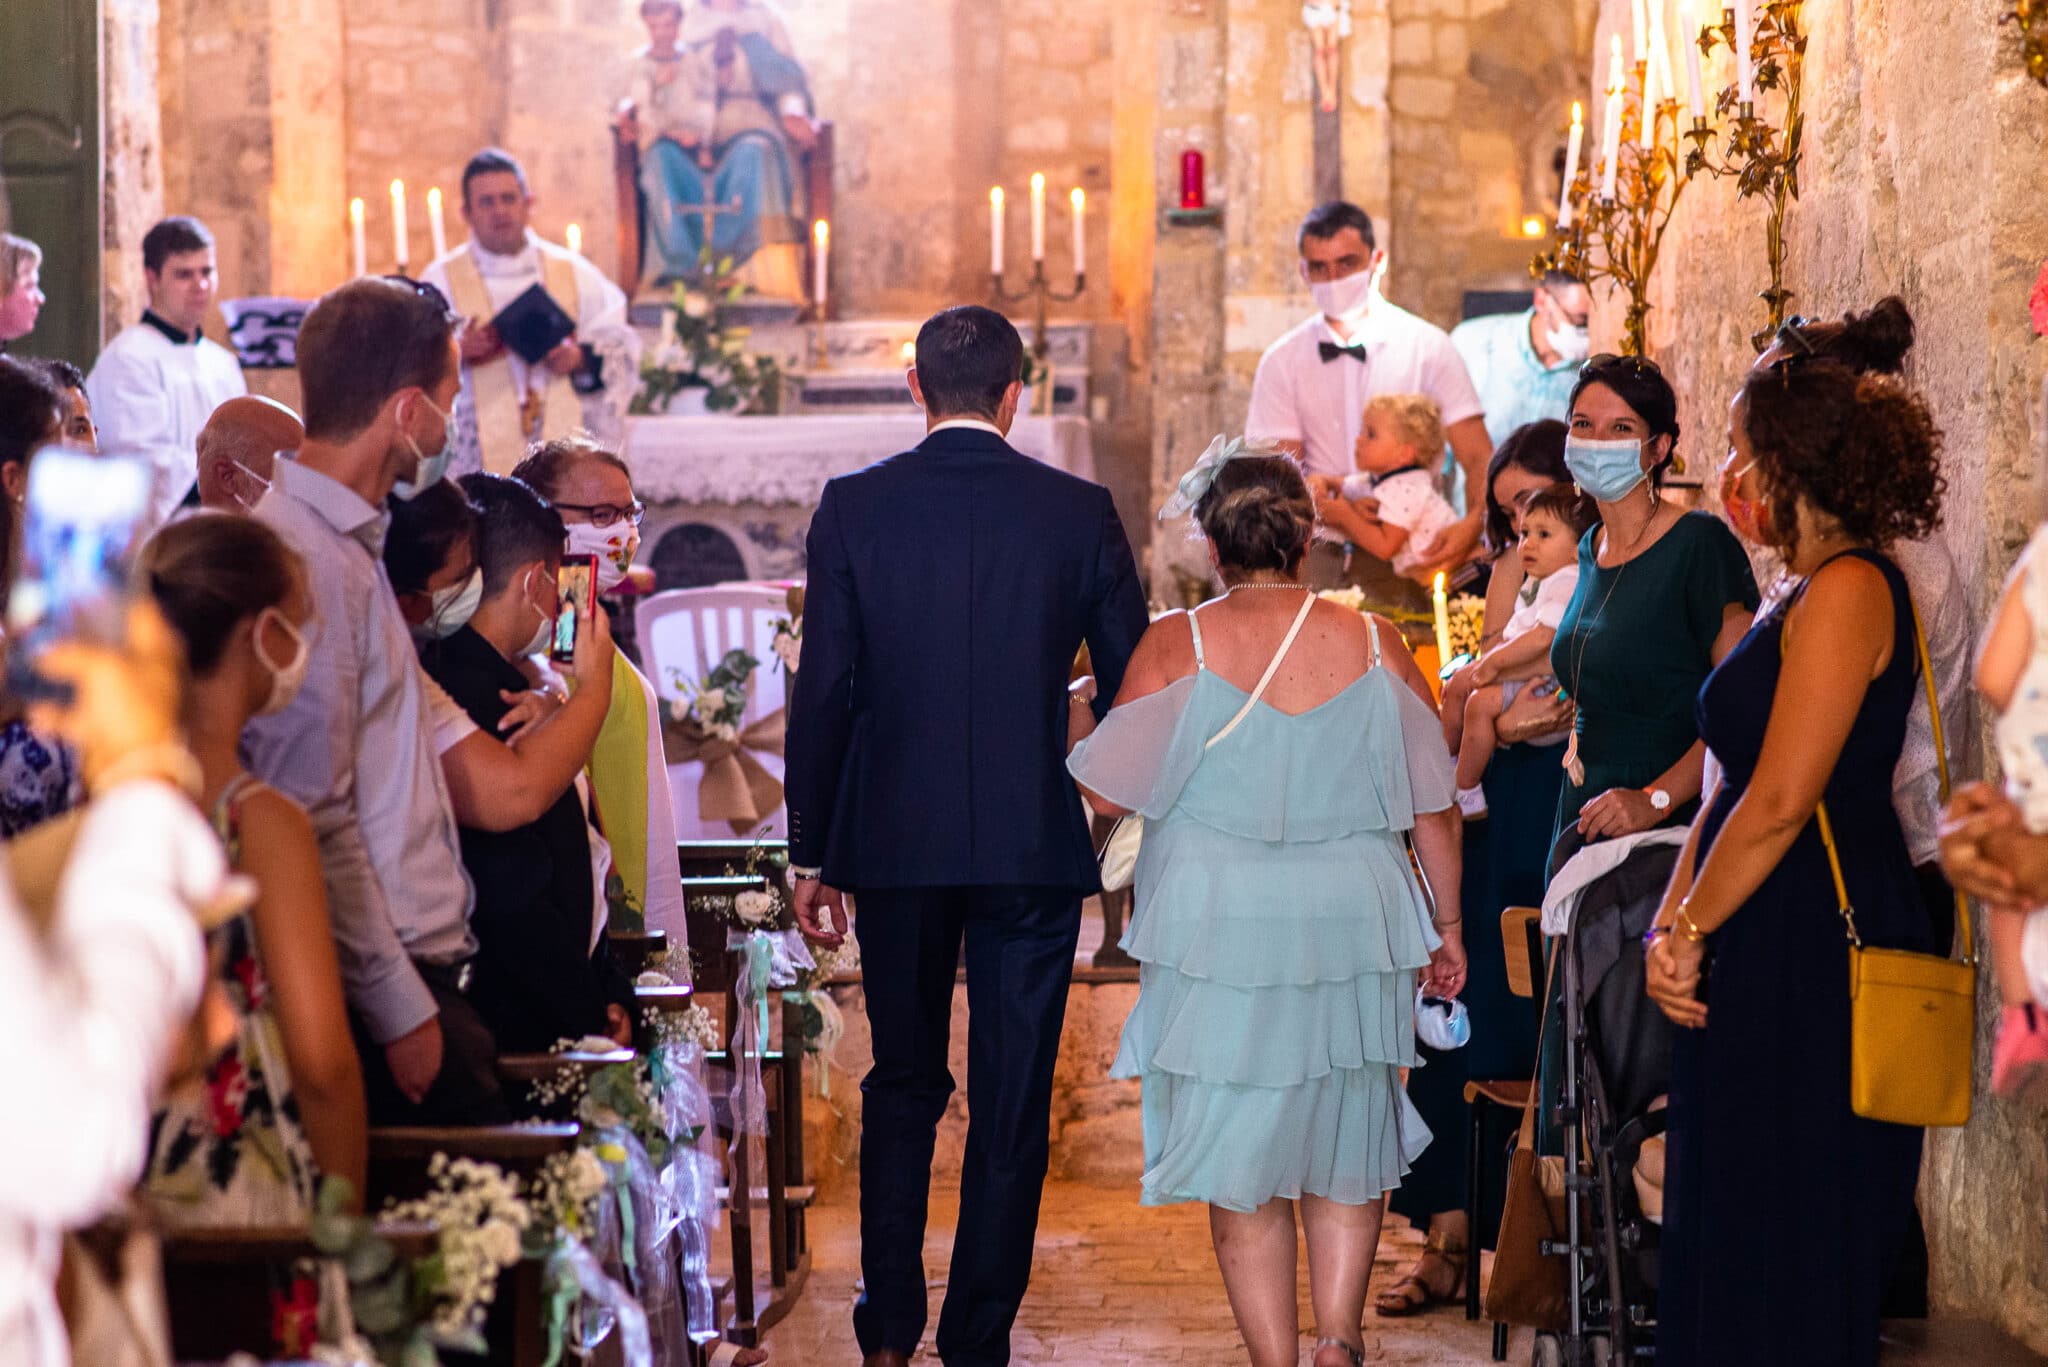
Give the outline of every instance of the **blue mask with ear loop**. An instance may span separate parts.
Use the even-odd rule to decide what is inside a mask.
[[[1588,495],[1600,502],[1616,503],[1648,478],[1641,464],[1644,443],[1640,439],[1595,440],[1572,436],[1567,439],[1564,456],[1566,467],[1574,482]]]
[[[1446,1051],[1463,1047],[1469,1042],[1471,1031],[1469,1015],[1463,1003],[1455,998],[1446,999],[1427,995],[1425,988],[1418,986],[1415,1009],[1415,1031],[1419,1040],[1433,1050]]]
[[[422,393],[422,399],[444,421],[444,436],[439,450],[431,455],[425,453],[409,434],[401,433],[419,461],[414,479],[397,481],[393,487],[393,493],[401,500],[409,501],[426,489],[438,484],[445,476],[451,460],[454,431],[453,416],[443,411]]]

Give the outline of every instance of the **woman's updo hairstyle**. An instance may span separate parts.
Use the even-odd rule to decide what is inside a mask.
[[[1847,535],[1878,547],[1923,537],[1939,524],[1946,484],[1939,467],[1941,435],[1925,403],[1895,376],[1861,374],[1833,360],[1813,360],[1754,371],[1742,389],[1744,426],[1770,496],[1771,537],[1780,547],[1791,548],[1797,541],[1796,502],[1800,499],[1838,521]]]
[[[248,517],[201,511],[167,524],[150,539],[140,556],[138,575],[185,646],[189,671],[194,677],[205,677],[218,667],[237,624],[286,601],[301,570],[299,558],[269,526]]]
[[[1904,301],[1896,295],[1884,298],[1866,312],[1845,314],[1841,320],[1819,321],[1794,320],[1782,330],[1777,347],[1781,356],[1788,359],[1804,355],[1834,361],[1859,374],[1897,375],[1903,371],[1905,357],[1915,342],[1915,324]]]
[[[1680,428],[1677,399],[1672,386],[1655,362],[1643,357],[1601,355],[1584,364],[1570,397],[1567,413],[1574,411],[1582,394],[1592,385],[1602,385],[1616,394],[1646,425],[1648,440],[1669,436],[1670,442],[1663,456],[1648,474],[1653,487],[1661,487],[1667,470],[1676,456]]]
[[[1315,522],[1315,507],[1298,464],[1286,454],[1238,457],[1223,463],[1209,491],[1198,501],[1193,512],[1197,523],[1215,546],[1221,568],[1246,573],[1268,570],[1292,573],[1307,550]]]

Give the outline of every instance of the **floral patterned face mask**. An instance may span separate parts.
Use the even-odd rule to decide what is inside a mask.
[[[622,518],[606,528],[589,523],[568,524],[567,550],[570,554],[591,555],[596,558],[596,587],[600,594],[609,593],[623,581],[640,545],[639,529]]]

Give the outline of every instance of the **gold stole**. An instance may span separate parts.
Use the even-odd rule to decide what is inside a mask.
[[[539,394],[517,392],[508,358],[502,358],[470,368],[478,441],[484,470],[507,475],[527,455],[530,443],[566,435],[581,426],[581,404],[569,379],[535,368],[547,381]],[[491,319],[496,313],[470,247],[466,245],[447,264],[454,307],[466,318]],[[579,318],[579,295],[572,260],[539,247],[544,290],[573,318]]]

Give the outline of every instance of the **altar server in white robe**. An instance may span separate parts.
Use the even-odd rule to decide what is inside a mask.
[[[522,168],[508,153],[487,148],[471,158],[462,175],[462,209],[471,240],[431,263],[421,278],[442,291],[465,321],[461,334],[462,386],[455,412],[457,431],[450,474],[482,469],[505,475],[524,458],[534,443],[564,436],[591,423],[570,378],[584,363],[582,343],[629,353],[636,373],[639,341],[628,324],[626,294],[585,257],[542,239],[528,226],[534,201]],[[537,283],[577,322],[577,332],[533,366],[508,348],[491,323],[500,311]]]
[[[219,288],[214,238],[197,219],[180,216],[159,221],[143,238],[143,256],[150,304],[139,322],[123,330],[102,351],[87,378],[86,389],[98,428],[101,455],[141,459],[152,468],[152,486],[145,530],[161,524],[193,493],[197,481],[197,435],[220,403],[247,392],[240,364],[232,352],[202,335],[201,326]]]

